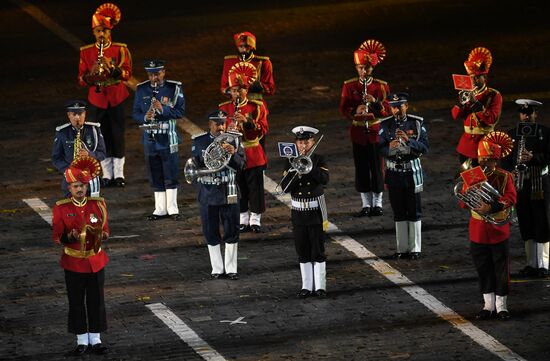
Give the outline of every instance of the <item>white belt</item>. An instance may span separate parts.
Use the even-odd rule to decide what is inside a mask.
[[[291,199],[291,204],[293,209],[302,210],[309,210],[316,209],[320,206],[317,200],[309,201],[302,201]]]
[[[385,164],[387,169],[394,171],[400,172],[404,172],[412,170],[412,165],[410,161],[402,162],[404,163],[399,163],[386,159]]]

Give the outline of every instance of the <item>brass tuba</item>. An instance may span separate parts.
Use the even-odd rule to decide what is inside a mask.
[[[189,158],[186,163],[184,169],[184,174],[186,181],[190,184],[198,178],[207,175],[218,172],[226,168],[231,158],[232,155],[221,146],[225,143],[229,143],[233,142],[238,144],[238,138],[243,135],[239,132],[231,130],[231,131],[220,133],[213,141],[203,152],[204,163],[206,168],[199,169],[194,159],[195,158]]]

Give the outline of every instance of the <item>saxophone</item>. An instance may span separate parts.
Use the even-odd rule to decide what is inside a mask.
[[[525,150],[526,136],[522,135],[519,140],[517,150],[516,159],[516,163],[514,167],[514,182],[517,192],[523,188],[523,185],[527,168],[526,164],[521,162],[521,158],[522,154]]]
[[[81,132],[81,128],[83,127],[78,127],[77,129],[77,133],[74,142],[74,147],[73,160],[76,160],[81,157],[79,155],[81,148],[82,150]]]

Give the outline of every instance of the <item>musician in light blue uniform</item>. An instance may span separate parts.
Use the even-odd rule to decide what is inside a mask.
[[[385,157],[385,182],[388,188],[389,197],[394,216],[396,231],[396,259],[405,258],[418,259],[421,252],[421,200],[420,193],[423,189],[423,173],[420,161],[420,157],[428,152],[429,146],[427,132],[421,117],[414,115],[408,114],[408,93],[398,93],[387,96],[393,116],[383,119],[379,133],[380,137],[378,147],[381,156]]]
[[[198,186],[198,199],[203,233],[207,243],[212,268],[211,278],[216,279],[225,274],[230,280],[238,280],[237,267],[237,256],[239,233],[240,210],[239,205],[240,193],[237,181],[237,172],[243,171],[245,164],[245,154],[241,139],[237,138],[232,141],[223,143],[223,147],[230,157],[226,167],[219,171],[205,174],[195,179]],[[208,147],[222,132],[226,131],[227,114],[220,110],[209,115],[209,132],[196,135],[192,140],[192,161],[198,169],[207,169],[204,160],[204,154]],[[225,245],[225,261],[222,256],[221,247],[222,240]],[[220,222],[223,227],[223,238],[220,234]]]
[[[79,156],[90,156],[96,159],[100,162],[104,160],[106,155],[106,149],[104,140],[99,123],[90,122],[86,122],[86,102],[81,100],[71,100],[66,105],[67,115],[69,122],[60,126],[56,127],[55,139],[52,151],[52,163],[57,170],[62,173],[69,167],[74,157],[74,142],[76,138],[79,127],[82,146]],[[92,196],[99,196],[100,190],[100,178],[96,177],[89,182],[89,191]],[[66,197],[70,195],[64,176],[62,179],[61,189]]]
[[[175,220],[180,219],[177,201],[177,194],[179,170],[179,159],[178,146],[181,140],[177,130],[176,120],[183,117],[185,113],[185,100],[181,82],[169,80],[165,80],[165,62],[161,60],[150,60],[143,63],[149,79],[137,85],[133,108],[133,117],[143,130],[142,144],[143,143],[146,162],[149,169],[150,183],[154,191],[155,208],[152,214],[147,217],[148,220],[157,220],[169,217]]]

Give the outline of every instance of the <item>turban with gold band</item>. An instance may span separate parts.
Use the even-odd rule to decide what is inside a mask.
[[[513,147],[513,141],[511,137],[507,134],[503,132],[499,131],[493,131],[484,136],[478,144],[478,156],[479,158],[483,157],[488,158],[499,159],[505,157],[512,151]]]
[[[490,52],[487,48],[481,47],[476,47],[470,52],[467,60],[464,64],[466,70],[469,75],[484,75],[489,73],[489,70],[492,63],[492,56]]]
[[[354,61],[355,65],[369,65],[374,67],[384,60],[386,54],[386,50],[383,44],[377,40],[373,39],[369,39],[362,43],[358,49],[354,53]]]
[[[248,88],[256,79],[256,75],[257,71],[255,66],[249,63],[245,62],[239,62],[232,66],[233,67],[229,70],[228,77],[229,87],[238,86],[244,88]]]
[[[99,162],[94,158],[89,156],[85,156],[74,159],[70,166],[66,169],[64,173],[65,179],[69,184],[79,181],[77,182],[87,183],[94,178],[101,174],[101,166]]]
[[[98,7],[92,17],[92,29],[98,26],[102,26],[107,29],[111,29],[118,24],[121,18],[121,12],[119,8],[115,4],[111,3],[104,3]]]
[[[241,32],[233,35],[235,43],[237,47],[242,43],[244,42],[245,44],[249,45],[252,50],[256,50],[256,38],[252,33],[248,32]]]

